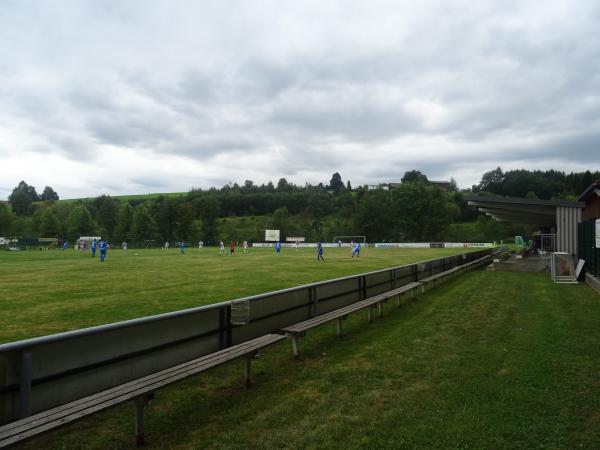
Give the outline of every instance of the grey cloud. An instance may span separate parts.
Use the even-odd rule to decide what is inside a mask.
[[[176,134],[167,123],[162,126],[159,122],[152,122],[146,121],[147,117],[134,117],[130,116],[120,117],[116,114],[111,116],[93,117],[87,119],[87,129],[99,142],[117,146],[130,147],[157,148],[164,143],[174,138]]]
[[[217,156],[221,154],[226,154],[239,152],[252,153],[257,150],[257,143],[244,137],[210,135],[203,137],[194,137],[190,139],[183,139],[167,144],[163,149],[165,153],[170,154],[187,156],[195,158],[203,159]]]
[[[291,129],[296,133],[307,137],[322,136],[339,136],[354,141],[368,141],[372,142],[383,141],[407,132],[415,128],[420,128],[418,121],[404,111],[402,104],[386,104],[368,93],[368,87],[342,86],[330,86],[329,88],[317,91],[297,91],[280,103],[275,105],[264,120],[269,123],[276,124],[285,129]]]
[[[554,160],[598,166],[600,115],[600,5],[583,0],[567,4],[551,1],[541,9],[536,2],[517,2],[509,5],[484,2],[432,2],[415,11],[409,6],[377,3],[363,16],[350,4],[299,4],[283,14],[274,2],[249,6],[176,4],[165,2],[141,2],[77,3],[72,9],[43,6],[35,13],[16,2],[0,13],[0,51],[7,56],[0,62],[0,123],[14,123],[43,142],[27,149],[41,154],[58,153],[76,161],[90,160],[101,145],[144,152],[144,158],[173,155],[207,163],[221,157],[256,159],[256,168],[268,179],[306,173],[353,172],[360,155],[343,155],[343,148],[366,156],[356,176],[344,173],[355,182],[400,178],[406,169],[419,168],[432,177],[487,163],[490,168],[516,161],[536,162]],[[397,154],[388,155],[391,144],[404,141],[442,143],[435,161],[429,161],[409,148],[398,148]],[[124,185],[144,188],[167,186],[165,179],[137,178],[132,174]],[[230,174],[225,167],[222,173],[201,174],[205,182],[229,181]],[[30,34],[16,33],[26,23],[32,24]],[[271,151],[278,156],[272,161],[265,161]],[[53,18],[68,27],[54,27]]]
[[[169,184],[159,179],[155,176],[147,175],[149,176],[140,176],[131,178],[130,182],[140,187],[154,189],[166,187]]]

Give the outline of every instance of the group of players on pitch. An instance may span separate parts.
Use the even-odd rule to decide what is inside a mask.
[[[352,258],[356,257],[360,257],[361,246],[360,243],[352,241],[351,243],[352,253]],[[325,260],[323,255],[324,251],[324,248],[320,240],[317,244],[317,261]],[[278,240],[275,245],[276,254],[279,255],[281,251],[281,244]],[[298,251],[300,246],[299,240],[295,244],[296,251]],[[338,244],[341,248],[341,240]]]
[[[95,257],[97,248],[100,250],[100,261],[104,262],[108,245],[106,241],[102,238],[98,243],[95,238],[91,244],[92,257]],[[351,242],[352,258],[356,257],[360,257],[361,246],[359,242]],[[323,255],[324,251],[323,244],[319,241],[317,244],[317,261],[325,260]],[[236,244],[233,240],[230,240],[228,256],[233,256],[235,252]],[[219,256],[222,256],[226,254],[224,241],[219,241]],[[179,244],[180,254],[185,254],[186,247],[186,243],[182,241]],[[280,241],[277,241],[274,248],[278,257],[281,252],[281,245]],[[248,254],[248,243],[245,239],[243,242],[243,254]],[[163,250],[168,250],[170,246],[169,241],[166,241],[163,247]],[[198,248],[202,249],[204,245],[203,241],[199,241]],[[295,246],[297,252],[300,247],[299,241],[296,241]],[[123,250],[128,250],[126,241],[122,246]]]

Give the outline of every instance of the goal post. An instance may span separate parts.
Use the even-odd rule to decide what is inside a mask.
[[[348,236],[334,236],[333,238],[333,242],[337,242],[336,243],[340,241],[344,242],[348,242],[352,241],[361,242],[366,245],[366,236],[362,235],[350,235]]]

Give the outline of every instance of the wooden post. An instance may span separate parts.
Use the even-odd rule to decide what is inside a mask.
[[[245,357],[244,370],[244,379],[246,388],[247,388],[251,387],[252,383],[251,374],[251,361],[252,357],[249,355]]]
[[[19,410],[20,418],[24,418],[31,415],[30,402],[31,404],[31,393],[32,371],[32,355],[31,351],[24,351],[21,356],[21,368],[19,376],[20,381],[19,388]]]
[[[383,309],[382,302],[378,302],[377,304],[378,310],[378,318],[381,319],[383,315]]]
[[[310,317],[314,317],[318,315],[318,300],[317,296],[316,289],[315,287],[311,287],[310,289],[309,287],[309,301],[311,305],[310,316]]]
[[[298,337],[297,335],[298,334],[292,334],[292,344],[294,357],[297,358],[299,357]]]
[[[397,304],[398,308],[401,308],[401,296],[399,293],[397,296]]]
[[[368,308],[368,323],[372,323],[372,306],[371,304]]]
[[[140,397],[135,400],[135,437],[137,446],[142,446],[145,444],[144,429],[144,408],[146,403],[146,399],[144,397]]]
[[[337,319],[337,336],[340,337],[342,336],[343,332],[342,322],[342,318],[341,317]]]

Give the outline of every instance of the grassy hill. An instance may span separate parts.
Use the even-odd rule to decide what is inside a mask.
[[[161,197],[179,197],[184,196],[188,194],[188,192],[174,192],[172,193],[160,193],[138,194],[130,195],[114,196],[110,196],[113,198],[125,201],[142,201],[155,199]],[[93,200],[97,197],[88,197],[84,198],[61,199],[57,202],[70,203],[68,202],[87,201]]]

